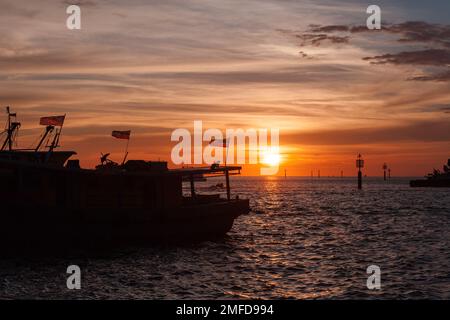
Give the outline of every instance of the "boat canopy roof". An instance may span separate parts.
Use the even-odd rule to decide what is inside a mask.
[[[230,174],[240,174],[240,170],[243,168],[239,166],[211,166],[209,167],[201,167],[185,168],[173,169],[169,170],[170,173],[179,174],[183,176],[200,175],[217,175],[224,174],[228,172]]]

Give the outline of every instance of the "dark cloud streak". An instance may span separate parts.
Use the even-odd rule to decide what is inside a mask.
[[[425,45],[429,48],[411,51],[403,51],[395,53],[388,53],[375,56],[364,57],[363,60],[368,61],[372,64],[384,64],[418,66],[433,66],[441,69],[434,73],[410,78],[407,80],[426,81],[450,81],[450,70],[448,69],[450,65],[450,25],[433,24],[421,21],[407,21],[407,22],[396,24],[385,24],[380,32],[398,36],[397,42],[402,43]],[[314,25],[310,25],[310,29],[303,33],[294,36],[302,41],[300,46],[319,46],[326,43],[335,44],[345,44],[350,43],[352,36],[363,33],[374,32],[365,26],[339,25],[330,25],[326,26]]]
[[[378,56],[370,57],[366,57],[362,59],[368,61],[374,64],[384,64],[407,65],[417,65],[440,66],[445,66],[450,64],[450,50],[438,49],[427,49],[429,50],[413,51],[407,51],[394,54],[386,54]]]

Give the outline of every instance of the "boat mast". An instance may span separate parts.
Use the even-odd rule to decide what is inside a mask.
[[[6,108],[8,116],[8,125],[7,134],[8,148],[10,152],[12,149],[12,141],[11,136],[12,138],[11,127],[11,115],[9,106],[6,107]]]
[[[50,125],[48,125],[45,130],[46,130],[40,141],[35,149],[35,152],[38,152],[43,143],[49,134],[54,131],[54,126]]]
[[[49,151],[48,152],[50,153],[56,148],[59,146],[59,141],[62,128],[62,126],[59,130],[57,129],[56,128],[56,133],[52,142],[49,147]]]
[[[44,117],[40,119],[40,125],[46,125],[45,132],[36,148],[35,147],[35,152],[38,152],[45,140],[48,136],[50,134],[54,131],[56,126],[60,128],[56,130],[56,132],[50,145],[47,145],[44,147],[49,148],[48,155],[52,153],[54,149],[58,147],[60,137],[64,123],[66,115],[62,116]]]
[[[64,121],[60,126],[60,128],[55,130],[57,131],[56,132],[52,142],[49,147],[49,149],[46,156],[45,162],[48,162],[54,149],[58,147],[59,145],[59,141],[62,130],[64,123]],[[64,117],[65,119],[65,114]]]
[[[8,116],[8,120],[6,132],[7,133],[7,137],[4,142],[0,150],[4,151],[7,146],[9,151],[12,151],[13,147],[14,137],[15,132],[19,129],[21,124],[19,122],[13,121],[12,122],[12,118],[16,118],[17,114],[15,113],[11,113],[10,111],[10,107],[8,106],[7,105],[6,109]]]

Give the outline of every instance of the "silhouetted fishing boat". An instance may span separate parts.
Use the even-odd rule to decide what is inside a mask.
[[[41,118],[41,124],[45,126],[45,130],[35,148],[27,149],[20,149],[14,148],[16,137],[21,126],[20,122],[16,121],[17,113],[11,113],[9,107],[6,108],[8,117],[7,121],[6,128],[1,134],[5,136],[5,137],[0,149],[0,159],[38,163],[45,163],[63,166],[68,159],[77,153],[70,151],[56,151],[55,149],[59,147],[59,141],[65,117],[66,116],[48,117]],[[55,127],[59,125],[59,129]]]
[[[62,129],[59,129],[57,138],[47,151],[23,151],[9,150],[1,151],[0,162],[0,198],[2,205],[0,240],[1,246],[34,248],[37,246],[70,248],[71,246],[82,247],[111,246],[133,244],[144,244],[162,241],[184,241],[210,239],[224,236],[231,228],[235,219],[240,215],[249,212],[249,203],[247,199],[231,198],[229,176],[240,173],[240,167],[214,165],[206,168],[168,169],[166,162],[157,161],[129,160],[119,164],[108,159],[108,155],[102,155],[101,164],[94,169],[81,169],[78,160],[66,160],[76,153],[72,151],[62,152],[53,152]],[[196,193],[194,182],[197,176],[219,176],[224,176],[226,180],[227,198],[222,198],[218,195],[201,195]],[[184,196],[182,186],[183,179],[188,179],[190,183],[190,194]],[[9,134],[7,139],[12,139],[14,135]],[[5,145],[12,145],[9,140]]]
[[[415,180],[410,181],[410,186],[413,187],[450,187],[450,159],[448,159],[447,165],[443,165],[443,172],[440,171],[435,169],[433,173],[428,174],[425,178],[427,179]]]

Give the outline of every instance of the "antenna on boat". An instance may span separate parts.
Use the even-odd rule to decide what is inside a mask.
[[[10,107],[8,106],[7,105],[6,109],[8,117],[7,127],[4,131],[8,134],[0,150],[4,151],[7,146],[9,151],[12,151],[13,147],[14,137],[21,125],[20,123],[16,121],[12,121],[12,118],[16,118],[18,114],[10,112]]]

